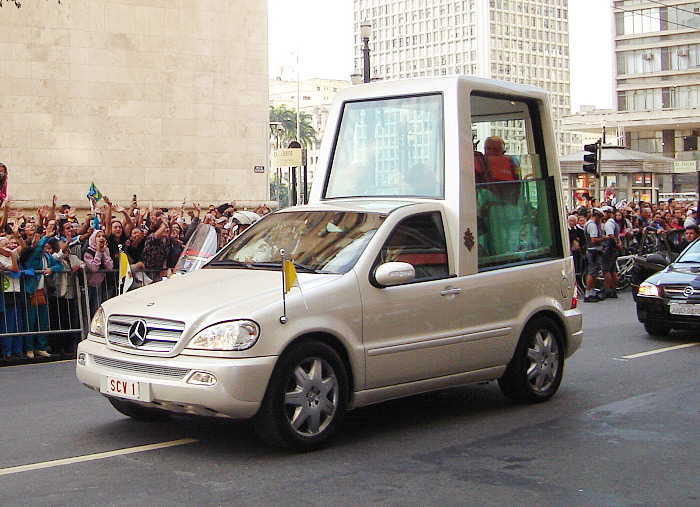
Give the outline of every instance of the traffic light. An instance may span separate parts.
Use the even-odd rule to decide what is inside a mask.
[[[584,145],[584,151],[587,152],[584,156],[583,172],[592,174],[596,177],[599,177],[600,173],[599,169],[600,163],[600,152],[601,142],[599,139],[596,143]]]

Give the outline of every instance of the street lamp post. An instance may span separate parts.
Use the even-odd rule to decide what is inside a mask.
[[[361,37],[363,44],[362,53],[363,51],[363,64],[364,62],[363,81],[365,83],[370,83],[370,56],[369,41],[371,34],[372,28],[372,24],[366,22],[360,25],[360,29]]]

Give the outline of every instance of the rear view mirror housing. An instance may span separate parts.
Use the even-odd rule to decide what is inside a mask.
[[[411,264],[404,262],[388,262],[378,266],[375,272],[375,279],[378,285],[385,287],[390,286],[400,285],[413,282],[415,278],[415,269]]]

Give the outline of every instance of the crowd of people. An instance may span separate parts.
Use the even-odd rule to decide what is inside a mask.
[[[614,206],[606,202],[600,207],[594,202],[589,206],[582,206],[568,215],[569,240],[577,271],[581,272],[585,287],[584,302],[589,303],[599,302],[609,298],[617,298],[617,258],[622,255],[636,252],[644,231],[656,233],[675,231],[683,231],[682,238],[671,246],[678,253],[690,243],[700,236],[697,219],[698,205],[689,203],[678,203],[672,198],[657,204],[642,202],[638,204],[621,202]],[[596,278],[603,272],[603,287],[600,291],[596,287]]]
[[[73,357],[85,323],[105,299],[115,296],[119,291],[118,269],[120,252],[125,252],[132,271],[142,284],[160,280],[172,273],[187,241],[199,224],[210,224],[216,232],[220,248],[271,209],[261,204],[255,211],[239,210],[234,201],[202,210],[200,203],[192,203],[188,210],[184,203],[176,208],[140,207],[135,195],[127,207],[114,203],[106,195],[83,214],[69,204],[58,205],[58,197],[54,195],[51,205],[45,205],[30,214],[15,206],[12,197],[6,194],[6,184],[0,193],[0,269],[2,273],[3,289],[0,293],[0,363],[7,364],[55,355]],[[6,178],[7,168],[0,163],[0,187]],[[87,311],[81,312],[81,303],[86,291],[89,303]]]

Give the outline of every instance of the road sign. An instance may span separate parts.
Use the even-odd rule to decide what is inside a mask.
[[[275,167],[297,167],[302,166],[302,148],[288,148],[286,149],[277,149],[274,153],[273,163]]]
[[[678,174],[679,173],[693,173],[697,172],[698,161],[694,160],[686,161],[680,161],[676,160],[674,163],[674,172]]]

